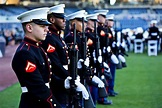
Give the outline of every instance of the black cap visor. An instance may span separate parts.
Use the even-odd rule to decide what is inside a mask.
[[[52,13],[55,17],[63,19],[65,19],[65,14],[63,13]]]
[[[100,14],[98,15],[100,15],[105,18],[106,18],[106,15]]]
[[[115,21],[112,19],[108,19],[108,21]]]
[[[74,18],[78,21],[83,21],[83,18]],[[84,22],[87,22],[87,20],[88,19],[84,18]]]
[[[36,23],[34,24],[43,25],[47,25],[47,26],[52,24],[45,19],[33,19],[32,22]]]
[[[88,19],[94,22],[99,22],[99,20],[97,19]]]

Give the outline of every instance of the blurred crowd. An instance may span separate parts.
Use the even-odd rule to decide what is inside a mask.
[[[134,40],[137,39],[142,40],[144,46],[144,50],[147,50],[147,46],[148,40],[157,40],[158,46],[158,50],[161,51],[162,51],[162,29],[158,28],[156,24],[157,24],[157,21],[156,20],[152,20],[150,23],[150,26],[145,30],[141,27],[136,27],[138,28],[131,30],[133,29],[126,28],[128,29],[123,29],[121,32],[126,45],[126,51],[133,51],[134,49]]]
[[[20,27],[13,27],[10,29],[6,29],[8,28],[3,29],[3,27],[0,32],[0,37],[5,39],[5,42],[6,46],[9,45],[13,45],[17,44],[21,42],[24,36],[22,35],[24,35],[22,30],[20,30]]]

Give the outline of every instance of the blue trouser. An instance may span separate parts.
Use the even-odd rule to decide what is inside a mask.
[[[96,87],[92,86],[91,91],[92,98],[95,105],[96,105],[96,101],[98,100],[98,87]]]
[[[110,93],[114,92],[115,78],[116,68],[116,64],[110,63],[110,70],[112,77],[112,79],[109,79],[108,82],[109,86],[108,87],[108,93]]]

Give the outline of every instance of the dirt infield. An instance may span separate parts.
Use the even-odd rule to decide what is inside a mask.
[[[7,46],[5,52],[5,56],[1,58],[0,59],[0,91],[5,89],[6,88],[10,86],[18,81],[16,76],[11,67],[11,61],[14,53],[18,45],[13,45],[15,46]]]

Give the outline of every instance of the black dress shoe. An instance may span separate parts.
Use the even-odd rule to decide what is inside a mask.
[[[112,92],[107,94],[110,96],[114,97],[119,94],[116,92]]]
[[[98,101],[98,104],[109,105],[113,104],[112,103],[112,100],[105,100],[103,101]]]
[[[116,92],[112,92],[116,95],[118,95],[120,93]]]
[[[111,92],[113,93],[108,93],[109,96],[114,97],[116,96],[115,93]]]

